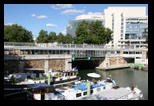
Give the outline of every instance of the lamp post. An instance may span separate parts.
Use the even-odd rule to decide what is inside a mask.
[[[90,86],[90,81],[87,81],[87,95],[90,96],[90,88],[91,84]]]
[[[51,80],[50,82],[51,76],[52,69],[51,68],[48,72],[48,85],[50,85],[50,84]]]

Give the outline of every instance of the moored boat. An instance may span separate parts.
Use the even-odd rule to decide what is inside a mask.
[[[105,79],[107,80],[96,80],[88,81],[83,80],[75,82],[75,84],[66,86],[64,87],[56,88],[55,89],[53,85],[50,90],[48,86],[48,88],[40,89],[40,87],[32,87],[30,84],[27,95],[32,99],[32,98],[35,100],[72,100],[137,100],[142,99],[143,95],[141,90],[136,87],[121,87],[117,86],[114,80],[110,78]]]
[[[26,85],[34,84],[45,83],[49,84],[50,81],[50,85],[52,85],[56,86],[68,83],[77,81],[81,79],[80,75],[79,77],[78,74],[78,70],[76,67],[71,70],[67,71],[65,71],[65,70],[57,72],[53,72],[51,69],[50,71],[47,75],[47,73],[40,74],[37,78],[35,73],[17,73],[11,74],[7,77],[4,77],[5,81],[4,83],[5,87],[4,85],[4,90],[16,90],[21,88],[25,88],[28,86]]]

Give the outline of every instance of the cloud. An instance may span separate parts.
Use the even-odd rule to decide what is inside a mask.
[[[10,26],[14,24],[15,23],[10,22],[3,25],[7,25]]]
[[[56,10],[60,9],[73,8],[73,5],[71,4],[56,4],[56,6],[53,5],[50,7]]]
[[[58,25],[49,23],[45,25],[48,27],[58,27],[56,26]]]
[[[72,9],[68,9],[61,12],[61,14],[67,15],[71,15],[79,13],[82,13],[86,10],[82,10]]]
[[[36,16],[37,18],[42,19],[48,18],[48,17],[44,15],[39,15],[41,16]]]
[[[91,15],[102,15],[102,13],[100,12],[89,12],[86,14]]]
[[[37,15],[33,14],[30,16],[34,17]]]
[[[41,19],[49,18],[45,15],[36,16],[36,14],[34,14],[30,15],[33,17],[35,17]]]

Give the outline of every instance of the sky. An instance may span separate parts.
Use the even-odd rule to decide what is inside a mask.
[[[102,14],[104,10],[105,9],[106,9],[110,6],[119,6],[117,7],[125,6],[123,7],[132,6],[145,6],[146,8],[146,14],[148,17],[148,4],[4,4],[4,24],[6,25],[10,25],[15,24],[20,25],[27,30],[32,32],[34,38],[36,38],[41,30],[44,30],[48,32],[48,34],[51,32],[56,32],[57,36],[60,32],[63,33],[65,36],[66,32],[66,27],[68,24],[69,20],[75,20],[76,16],[82,15],[85,14]]]

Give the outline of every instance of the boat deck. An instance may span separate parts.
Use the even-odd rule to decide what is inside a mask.
[[[121,88],[123,87],[116,89],[110,89],[102,92],[98,94],[87,96],[89,97],[85,97],[78,100],[114,100],[124,97],[129,94],[133,92],[132,91],[125,88]]]

